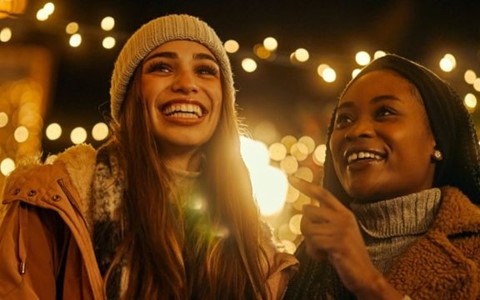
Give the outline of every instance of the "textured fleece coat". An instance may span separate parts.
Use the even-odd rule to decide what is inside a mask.
[[[47,164],[29,163],[19,167],[7,180],[3,195],[3,202],[9,206],[0,228],[0,299],[101,299],[105,299],[103,288],[103,280],[98,267],[91,238],[92,232],[90,189],[96,162],[96,150],[86,144],[69,149]],[[290,274],[289,267],[298,264],[294,257],[273,250],[268,253],[271,265],[267,283],[273,294],[273,299],[280,299]]]
[[[480,209],[471,203],[458,189],[445,186],[442,190],[442,202],[437,216],[431,228],[399,257],[385,276],[395,288],[414,299],[480,299]],[[318,276],[326,266],[325,262],[317,263],[310,260],[301,250],[299,254],[300,269],[296,277],[292,279],[288,288],[285,299],[332,299],[327,295],[321,293],[316,285],[319,281]]]

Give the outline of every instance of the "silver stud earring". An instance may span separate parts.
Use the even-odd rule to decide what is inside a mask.
[[[432,157],[434,161],[441,161],[443,158],[442,152],[439,150],[435,149]]]

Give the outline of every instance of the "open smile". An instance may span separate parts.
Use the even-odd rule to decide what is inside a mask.
[[[163,105],[161,109],[162,113],[168,117],[181,118],[198,119],[204,117],[208,112],[204,106],[199,103],[195,102],[179,102],[175,101],[173,102],[169,102]]]
[[[373,161],[380,161],[384,159],[386,155],[370,151],[356,151],[349,153],[346,157],[347,163],[348,165],[361,161],[368,161],[366,160]]]

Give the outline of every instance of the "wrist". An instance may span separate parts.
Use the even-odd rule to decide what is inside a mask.
[[[360,288],[354,292],[358,299],[365,299],[392,300],[396,299],[401,300],[405,299],[403,294],[396,290],[387,280],[379,271],[369,283]]]

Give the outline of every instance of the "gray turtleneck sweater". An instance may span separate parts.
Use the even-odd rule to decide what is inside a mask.
[[[394,261],[414,242],[430,228],[438,211],[440,204],[441,193],[439,188],[433,188],[421,192],[373,203],[360,204],[356,203],[351,203],[351,208],[356,216],[372,261],[377,268],[384,274],[388,271]]]

